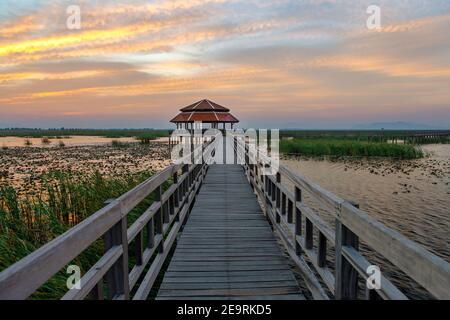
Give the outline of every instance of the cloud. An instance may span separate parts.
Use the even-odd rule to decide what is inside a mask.
[[[387,118],[400,112],[412,117],[425,107],[440,122],[446,105],[450,100],[450,39],[447,31],[450,27],[450,2],[441,0],[377,1],[322,0],[292,1],[288,0],[270,1],[213,0],[207,1],[122,1],[80,1],[82,12],[82,30],[65,30],[65,1],[39,3],[29,8],[19,7],[0,23],[0,111],[3,119],[29,115],[77,119],[102,117],[105,113],[112,122],[115,117],[137,122],[144,116],[164,122],[180,107],[205,96],[230,105],[237,116],[246,119],[271,119],[275,109],[278,120],[304,119],[343,119],[347,121],[380,116]],[[370,3],[382,6],[382,29],[372,32],[365,27],[367,15],[365,10]]]

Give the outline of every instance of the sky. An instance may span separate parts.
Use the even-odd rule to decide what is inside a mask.
[[[231,109],[242,127],[269,128],[340,129],[368,123],[400,121],[423,124],[438,128],[450,128],[450,0],[442,0],[183,0],[159,1],[67,0],[1,0],[0,5],[0,127],[166,128],[179,109],[205,97]],[[67,7],[72,5],[80,6],[81,22],[79,29],[69,29]],[[377,5],[381,10],[381,24],[379,28],[369,29],[367,7]]]

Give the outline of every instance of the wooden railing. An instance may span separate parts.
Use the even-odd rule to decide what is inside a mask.
[[[165,260],[188,213],[207,170],[207,165],[171,165],[119,198],[112,201],[105,207],[52,241],[0,273],[0,299],[24,299],[30,296],[48,280],[96,241],[103,236],[105,247],[104,255],[81,277],[81,289],[70,289],[61,299],[83,299],[89,296],[96,299],[146,299]],[[155,199],[152,205],[128,228],[127,214],[153,192]],[[163,185],[170,180],[172,184],[163,193]],[[135,252],[129,252],[130,244],[135,240]],[[129,260],[134,255],[135,266],[129,266]],[[130,292],[134,289],[135,294],[131,297]]]
[[[247,147],[239,148],[246,154],[238,157],[245,160],[244,167],[249,181],[263,204],[264,210],[292,259],[304,274],[306,283],[315,299],[358,299],[358,279],[366,281],[369,276],[366,269],[372,265],[359,251],[359,242],[361,241],[390,262],[423,287],[437,299],[450,299],[450,264],[399,233],[387,227],[376,220],[353,204],[338,197],[280,163],[278,172],[274,175],[263,175],[263,170],[272,160],[263,153]],[[382,274],[380,290],[369,290],[365,285],[365,299],[407,299],[403,292]],[[334,228],[330,227],[318,213],[306,205],[304,198],[305,192],[319,203],[336,219]],[[334,268],[329,268],[330,262],[330,253],[334,259]],[[317,230],[318,236],[313,236],[313,229]],[[294,187],[290,191],[287,182]],[[328,291],[324,289],[320,283],[324,283]]]

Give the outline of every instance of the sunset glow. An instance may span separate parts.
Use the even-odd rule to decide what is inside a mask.
[[[208,98],[232,109],[244,127],[315,128],[351,128],[356,125],[377,122],[404,121],[439,128],[450,128],[450,2],[446,0],[363,0],[355,2],[350,0],[204,1],[116,1],[63,1],[25,0],[20,2],[7,0],[0,3],[0,127],[170,127],[168,121],[182,107],[204,98]],[[78,5],[81,9],[81,30],[69,30],[66,25],[68,5]],[[368,5],[381,6],[381,29],[369,30],[366,25]]]

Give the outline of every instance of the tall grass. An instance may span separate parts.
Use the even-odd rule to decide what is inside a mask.
[[[26,196],[20,196],[15,188],[9,185],[0,186],[0,271],[4,269],[32,252],[47,242],[63,233],[102,207],[107,199],[118,197],[150,176],[148,172],[118,177],[105,177],[97,172],[91,174],[80,176],[69,173],[54,172],[42,177],[41,188],[37,191]],[[33,298],[58,298],[68,289],[64,286],[67,276],[62,270],[37,291]],[[72,262],[80,266],[84,272],[97,261],[103,252],[103,244],[101,239],[92,245]],[[149,205],[148,198],[146,203],[142,204],[130,213],[130,220],[134,219]]]
[[[41,140],[42,144],[49,145],[47,144],[51,144],[51,142],[49,138],[47,137],[43,137]]]
[[[136,139],[140,141],[142,144],[146,144],[150,143],[151,140],[154,140],[162,136],[157,133],[153,133],[149,132],[147,133],[143,133],[137,136],[136,135]]]
[[[111,145],[112,147],[117,148],[125,148],[131,146],[131,143],[119,141],[120,140],[112,140]]]
[[[280,143],[280,150],[282,153],[306,155],[307,156],[325,156],[323,155],[336,156],[379,157],[389,157],[403,159],[416,159],[424,156],[423,152],[419,149],[411,145],[401,145],[385,143],[355,141],[351,140],[327,139],[295,139],[293,140],[282,140]]]

